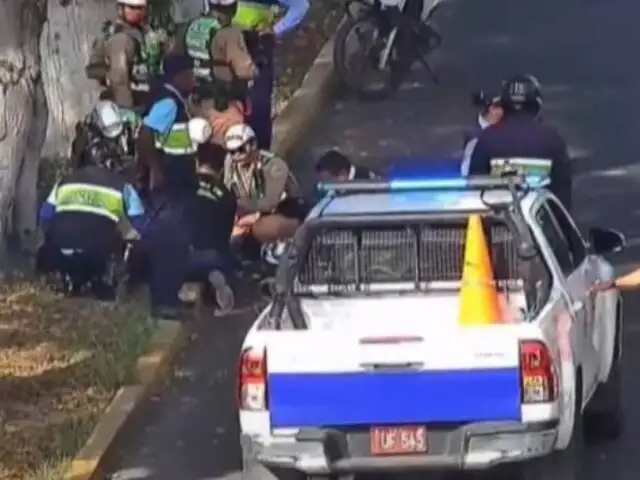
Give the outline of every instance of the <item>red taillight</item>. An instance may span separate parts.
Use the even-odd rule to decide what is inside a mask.
[[[263,349],[247,348],[242,351],[240,356],[238,386],[238,397],[239,409],[257,411],[266,409],[267,385],[266,351]]]
[[[558,391],[557,381],[555,369],[549,348],[542,342],[537,340],[520,341],[521,394],[522,398],[522,403],[527,404],[536,403],[551,402],[556,400]]]

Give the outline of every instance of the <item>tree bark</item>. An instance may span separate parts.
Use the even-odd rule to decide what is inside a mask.
[[[46,0],[0,0],[1,15],[0,20],[0,59],[0,233],[4,239],[8,227],[21,236],[30,236],[34,229],[36,203],[35,188],[29,188],[30,183],[35,187],[37,179],[37,170],[47,112],[42,92],[39,41],[45,19]]]

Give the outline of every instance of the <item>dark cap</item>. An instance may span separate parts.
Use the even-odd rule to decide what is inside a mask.
[[[179,74],[185,71],[193,69],[193,63],[190,57],[185,55],[177,54],[172,54],[165,57],[163,63],[163,72],[165,77],[169,79],[174,77]]]

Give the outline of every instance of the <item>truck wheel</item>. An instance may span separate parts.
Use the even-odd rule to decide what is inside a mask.
[[[594,404],[594,408],[585,411],[585,429],[590,440],[597,441],[608,441],[617,439],[622,435],[624,427],[624,419],[622,401],[622,380],[620,343],[622,332],[622,308],[619,303],[617,310],[618,317],[612,366],[607,381],[599,386],[590,403]]]

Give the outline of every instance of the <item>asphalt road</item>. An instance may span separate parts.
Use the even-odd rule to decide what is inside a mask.
[[[640,4],[634,0],[469,0],[451,0],[437,19],[446,41],[433,64],[442,82],[434,87],[421,71],[393,101],[368,105],[343,100],[334,104],[306,149],[294,160],[302,171],[308,170],[312,158],[328,147],[339,146],[363,163],[384,167],[393,156],[410,155],[449,156],[460,147],[463,130],[473,122],[474,113],[468,104],[471,90],[479,86],[497,86],[500,79],[520,70],[536,74],[544,85],[546,121],[557,124],[571,145],[577,181],[574,202],[581,225],[597,225],[617,228],[626,233],[630,248],[614,261],[624,270],[640,257],[640,147],[640,65],[634,51],[640,43],[640,29],[637,25]],[[138,430],[132,433],[113,470],[115,479],[198,480],[240,476],[234,401],[235,360],[243,335],[255,316],[250,308],[231,317],[211,319],[187,349],[168,388],[150,406]],[[637,295],[629,294],[625,300],[625,400],[627,427],[624,437],[615,443],[590,447],[582,462],[569,472],[558,472],[554,480],[632,480],[640,476],[640,381],[633,366],[640,363],[640,303]]]

